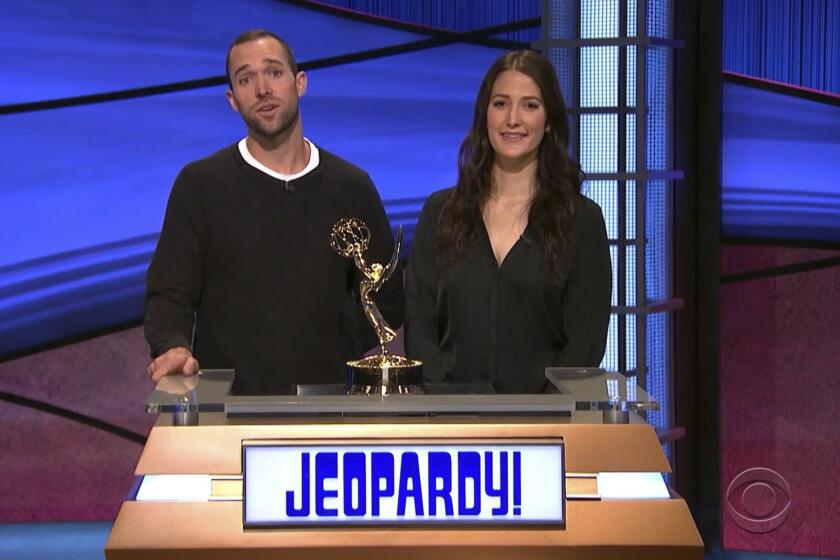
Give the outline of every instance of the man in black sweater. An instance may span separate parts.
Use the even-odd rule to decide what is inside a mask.
[[[147,275],[145,333],[154,358],[147,371],[154,382],[172,373],[194,374],[199,368],[232,368],[237,371],[233,389],[236,394],[281,394],[293,391],[296,384],[345,383],[345,360],[358,357],[377,341],[361,310],[357,294],[359,275],[351,259],[344,259],[330,248],[331,226],[342,217],[363,219],[371,231],[367,262],[388,262],[394,243],[382,203],[367,173],[318,147],[303,136],[298,99],[306,92],[307,76],[298,69],[288,44],[267,30],[253,30],[239,36],[229,50],[226,65],[230,86],[225,95],[234,111],[239,112],[247,126],[247,137],[207,158],[188,164],[177,177],[170,196],[160,238]],[[397,273],[380,291],[377,300],[384,316],[394,328],[402,324],[403,306],[401,275]]]

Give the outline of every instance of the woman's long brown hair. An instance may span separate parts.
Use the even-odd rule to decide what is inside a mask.
[[[554,69],[548,60],[536,52],[524,50],[509,53],[498,59],[489,69],[482,82],[477,97],[472,125],[460,148],[458,162],[459,171],[458,182],[445,203],[441,213],[438,234],[438,241],[445,267],[466,254],[473,234],[481,224],[483,208],[490,196],[494,153],[488,137],[487,114],[493,86],[500,73],[513,69],[528,76],[539,86],[546,112],[547,129],[538,150],[536,175],[537,186],[529,212],[529,224],[543,248],[552,276],[559,281],[561,276],[559,265],[571,237],[582,180],[581,167],[567,154],[569,135],[567,110]]]

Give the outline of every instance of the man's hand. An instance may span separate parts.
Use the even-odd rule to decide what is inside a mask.
[[[177,347],[169,350],[154,359],[150,364],[147,371],[152,381],[156,383],[166,376],[172,374],[176,374],[193,375],[199,370],[199,363],[193,356],[190,350],[184,347]]]

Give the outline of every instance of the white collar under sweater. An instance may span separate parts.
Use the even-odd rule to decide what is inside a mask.
[[[318,148],[308,139],[304,137],[303,140],[309,145],[310,151],[309,161],[303,170],[294,174],[288,175],[279,173],[270,169],[255,159],[248,149],[245,137],[238,144],[239,150],[244,160],[250,165],[260,171],[274,178],[288,182],[299,178],[307,174],[316,168],[319,164],[320,159]]]

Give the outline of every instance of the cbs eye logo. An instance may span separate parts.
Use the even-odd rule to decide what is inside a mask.
[[[732,480],[727,489],[725,498],[727,509],[738,526],[751,533],[767,533],[781,526],[790,514],[792,506],[791,491],[789,484],[781,475],[772,469],[757,467],[744,470]]]

